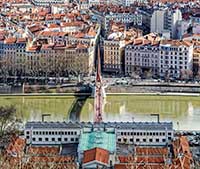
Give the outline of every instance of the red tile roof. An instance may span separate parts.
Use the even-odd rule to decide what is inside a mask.
[[[105,164],[108,164],[109,160],[109,151],[101,148],[96,148],[92,149],[84,151],[83,163],[86,163],[94,161],[98,161]]]
[[[136,154],[139,155],[159,155],[166,156],[168,153],[168,149],[166,148],[158,148],[144,147],[136,147]]]
[[[192,165],[193,160],[192,155],[190,151],[189,143],[188,142],[187,137],[183,136],[180,136],[182,137],[178,137],[180,138],[176,140],[172,143],[174,153],[174,157],[175,155],[173,162],[172,169],[179,168],[181,169],[182,165],[184,169],[190,169]]]
[[[167,168],[167,166],[162,164],[115,164],[114,167],[114,169],[163,169]]]
[[[43,147],[39,146],[41,147],[30,147],[28,148],[28,152],[26,152],[30,155],[38,155],[36,156],[45,155],[58,155],[59,153],[59,147]]]
[[[18,138],[13,138],[13,140],[8,146],[6,149],[7,154],[12,156],[19,157],[22,152],[23,154],[23,150],[25,146],[25,139],[17,137]]]

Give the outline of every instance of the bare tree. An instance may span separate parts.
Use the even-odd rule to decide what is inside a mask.
[[[11,105],[12,106],[1,106],[0,109],[0,135],[2,136],[7,129],[13,129],[14,125],[15,127],[14,123],[16,122],[15,115],[16,111],[15,107]]]

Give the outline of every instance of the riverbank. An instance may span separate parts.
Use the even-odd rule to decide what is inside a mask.
[[[106,93],[111,94],[140,94],[138,93],[145,94],[151,94],[151,93],[155,95],[165,95],[171,93],[177,95],[182,95],[183,93],[191,95],[200,94],[200,84],[172,83],[148,83],[144,82],[142,83],[140,82],[132,84],[127,85],[113,84],[108,85],[105,89]],[[70,86],[68,85],[58,86],[53,86],[55,87],[49,86],[31,85],[27,87],[26,86],[26,90],[19,90],[19,88],[16,90],[12,90],[12,92],[1,92],[0,90],[0,94],[7,95],[38,95],[45,95],[49,96],[56,95],[77,96],[82,95],[91,95],[93,89],[92,89],[91,85],[74,85]]]
[[[11,97],[9,96],[14,97],[14,96],[17,97],[21,96],[24,97],[40,97],[38,96],[45,97],[51,97],[55,96],[60,97],[73,97],[71,98],[82,96],[91,96],[92,99],[91,93],[24,93],[18,94],[20,93],[14,94],[10,94],[10,93],[8,94],[0,94],[0,97],[6,96]],[[132,96],[130,95],[137,96],[185,96],[200,97],[200,93],[181,93],[163,92],[162,93],[160,92],[151,93],[151,92],[142,93],[134,92],[136,93],[132,92],[134,93],[106,93],[106,96]]]
[[[195,94],[193,93],[200,94],[200,86],[198,85],[178,85],[178,86],[170,84],[169,85],[165,84],[148,84],[142,85],[144,84],[139,84],[137,85],[120,85],[108,86],[106,89],[106,93],[161,93],[159,94],[166,93],[180,93],[180,94],[184,93]]]

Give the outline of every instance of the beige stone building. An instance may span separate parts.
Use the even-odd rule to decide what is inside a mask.
[[[199,80],[200,78],[200,49],[194,49],[193,54],[193,72],[194,76],[196,76]]]
[[[123,40],[105,40],[104,43],[104,61],[103,68],[104,72],[115,73],[115,74],[119,74],[123,73],[123,69],[124,51],[125,41]]]
[[[88,75],[92,74],[94,68],[95,48],[95,44],[94,46],[90,44],[86,43],[75,43],[64,45],[66,44],[41,44],[41,42],[29,43],[25,40],[13,38],[8,38],[0,42],[0,51],[1,55],[0,59],[1,63],[1,73],[6,73],[13,76],[19,75],[23,76],[27,75],[28,76],[38,77],[59,76],[66,76],[70,74],[79,75],[77,74]]]

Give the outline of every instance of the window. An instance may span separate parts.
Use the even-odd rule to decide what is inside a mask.
[[[58,138],[58,141],[61,141],[61,138]]]
[[[159,142],[159,139],[156,139],[156,142]]]
[[[74,142],[74,138],[71,138],[71,141]]]
[[[68,141],[68,138],[64,138],[64,141]]]
[[[52,138],[52,141],[55,141],[55,138]]]
[[[28,131],[26,131],[26,133],[28,136],[30,132]]]
[[[45,138],[45,141],[49,141],[49,139],[47,138]]]
[[[36,138],[32,138],[33,141],[36,141]]]
[[[146,142],[146,139],[143,139],[143,142]]]
[[[136,142],[140,142],[140,138],[139,140],[137,137]]]
[[[118,138],[118,142],[121,142],[121,138]]]
[[[149,142],[153,142],[153,139],[149,139]]]
[[[29,139],[31,137],[27,136],[26,135],[26,139]]]
[[[130,142],[133,142],[133,138],[132,139],[131,137]]]
[[[42,138],[37,139],[40,141],[42,141]]]
[[[162,139],[162,142],[166,142],[166,139]]]
[[[75,141],[78,142],[78,138],[76,138]]]

